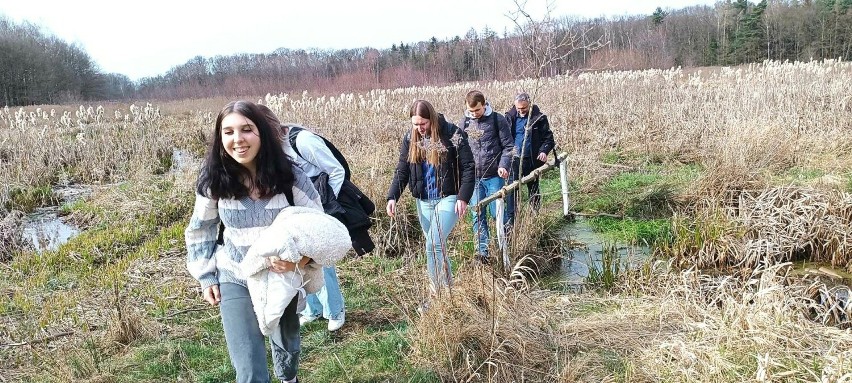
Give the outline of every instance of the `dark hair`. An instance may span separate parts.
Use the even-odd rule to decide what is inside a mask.
[[[482,92],[477,90],[473,90],[468,92],[465,98],[467,106],[473,107],[481,103],[484,107],[485,103],[485,98]]]
[[[209,146],[204,164],[199,175],[196,192],[209,198],[242,198],[249,195],[250,190],[241,181],[251,177],[249,171],[225,152],[221,133],[223,120],[228,114],[237,113],[253,122],[257,127],[261,145],[256,160],[256,177],[251,180],[263,198],[282,193],[292,188],[294,182],[293,163],[285,154],[281,145],[279,127],[272,125],[267,115],[258,105],[248,101],[232,101],[221,110],[216,120],[213,137]]]
[[[267,106],[262,104],[255,104],[264,117],[268,120],[272,128],[275,129],[282,125],[276,114]]]

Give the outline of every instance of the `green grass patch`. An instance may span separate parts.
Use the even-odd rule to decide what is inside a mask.
[[[324,330],[314,331],[303,337],[303,348],[304,362],[300,368],[303,372],[300,379],[319,382],[378,382],[385,381],[426,382],[440,382],[440,378],[430,372],[415,367],[406,358],[410,348],[406,339],[407,325],[400,323],[388,330],[374,331],[368,330],[358,334],[352,334],[348,339],[337,341]]]
[[[40,207],[54,205],[58,203],[59,199],[54,192],[50,185],[42,185],[40,186],[16,187],[12,187],[8,194],[8,199],[4,206],[6,210],[20,210],[29,213]]]
[[[594,231],[602,234],[613,241],[617,242],[636,243],[649,245],[653,245],[659,241],[669,242],[672,236],[671,229],[671,223],[669,219],[653,219],[647,220],[626,218],[628,219],[620,219],[609,217],[595,217],[588,220],[589,224]]]
[[[618,164],[624,160],[624,156],[621,151],[616,149],[617,150],[611,150],[602,154],[600,159],[603,163],[608,164]]]
[[[122,381],[135,382],[155,382],[176,381],[205,382],[209,383],[231,381],[235,380],[235,373],[231,365],[221,328],[221,322],[217,318],[203,321],[198,336],[193,339],[174,339],[164,342],[156,342],[136,347],[131,353],[114,367],[115,372],[125,377]]]
[[[643,205],[647,201],[651,209],[667,198],[667,189],[661,188],[662,175],[655,173],[628,172],[617,175],[601,186],[597,192],[589,193],[579,193],[580,185],[575,184],[571,194],[574,198],[576,210],[585,212],[624,215],[639,215],[645,210]]]
[[[779,183],[786,184],[805,185],[812,181],[820,178],[826,175],[825,171],[821,169],[816,169],[800,167],[791,167],[777,177],[780,177]]]
[[[67,215],[72,213],[87,214],[101,216],[105,214],[106,210],[105,208],[96,205],[84,199],[79,199],[72,202],[67,203],[63,204],[59,207],[59,213],[63,215]]]
[[[556,169],[546,173],[540,178],[539,189],[542,196],[542,206],[549,206],[557,203],[561,206],[562,201],[560,176],[558,167]],[[524,196],[526,196],[526,186],[522,186]]]
[[[347,311],[362,310],[369,312],[392,304],[388,299],[388,286],[384,284],[383,276],[388,276],[397,270],[402,269],[405,262],[403,258],[382,258],[367,256],[357,260],[346,260],[337,267],[341,288],[344,293],[346,307]],[[425,264],[422,270],[425,274]]]
[[[570,191],[574,206],[573,210],[593,214],[599,213],[642,218],[661,218],[670,216],[672,201],[679,191],[700,175],[700,167],[693,165],[685,165],[674,167],[668,167],[661,165],[648,165],[642,169],[620,173],[614,176],[595,190],[591,192],[580,192],[583,188],[582,180],[572,180]]]

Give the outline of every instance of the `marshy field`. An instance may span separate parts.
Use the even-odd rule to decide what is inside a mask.
[[[452,84],[445,87],[417,87],[328,96],[305,94],[245,95],[268,106],[284,121],[302,123],[330,139],[348,158],[355,182],[379,205],[371,231],[378,250],[364,257],[348,257],[338,268],[347,308],[346,326],[330,334],[322,321],[304,326],[300,382],[852,382],[852,85],[852,63],[829,60],[804,63],[767,62],[738,67],[604,72],[506,82]],[[218,111],[231,99],[196,99],[163,103],[38,106],[0,109],[0,382],[221,382],[234,380],[217,311],[202,301],[197,283],[186,273],[183,231],[191,213],[195,177]],[[415,98],[427,99],[452,122],[461,120],[465,93],[481,89],[497,111],[507,111],[516,92],[526,90],[549,117],[559,151],[568,153],[573,222],[563,219],[558,174],[548,173],[543,178],[544,206],[538,214],[523,211],[509,245],[513,266],[474,264],[470,220],[460,223],[449,238],[456,283],[421,313],[416,310],[427,295],[423,241],[409,193],[401,201],[404,210],[392,220],[382,212],[403,132],[409,128],[407,109]],[[586,244],[565,228],[580,221],[608,245],[578,284],[563,273],[572,249]],[[640,246],[646,255],[628,264],[609,248]],[[37,230],[49,223],[61,226],[67,235],[57,239]]]

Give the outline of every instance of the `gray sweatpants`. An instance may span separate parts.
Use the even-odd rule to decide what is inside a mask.
[[[231,362],[236,372],[236,383],[270,383],[266,353],[265,338],[260,331],[247,287],[232,283],[221,283],[220,288],[221,299],[220,309],[224,332]],[[287,307],[280,321],[280,331],[270,337],[275,376],[280,380],[294,379],[297,373],[300,350],[300,329],[297,311],[298,297],[296,295]]]

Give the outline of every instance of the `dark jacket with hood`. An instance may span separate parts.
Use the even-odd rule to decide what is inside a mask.
[[[536,158],[540,153],[549,153],[554,147],[555,143],[551,129],[546,115],[542,113],[537,105],[533,105],[528,115],[531,128],[528,137],[531,144],[532,152],[524,155],[532,158],[536,168],[544,164]],[[513,130],[518,116],[517,109],[513,106],[506,114],[506,118]],[[520,156],[520,148],[516,148],[516,156]]]
[[[469,111],[465,111],[465,116],[461,123],[461,128],[468,136],[476,167],[476,179],[498,177],[498,168],[510,169],[512,158],[512,150],[514,146],[514,139],[509,124],[503,115],[493,111],[490,103],[486,101],[485,111],[481,117],[477,119],[473,118]],[[477,122],[475,129],[472,125],[473,121]]]
[[[467,137],[458,127],[446,121],[443,116],[439,114],[441,142],[447,150],[442,156],[441,164],[436,169],[438,179],[437,186],[440,198],[456,194],[459,201],[469,202],[473,194],[474,178],[474,165],[473,158]],[[403,188],[407,184],[413,196],[419,199],[427,199],[426,183],[422,163],[410,163],[408,159],[411,136],[411,129],[405,135],[401,143],[398,163],[387,196],[387,200],[398,200],[402,194]]]

